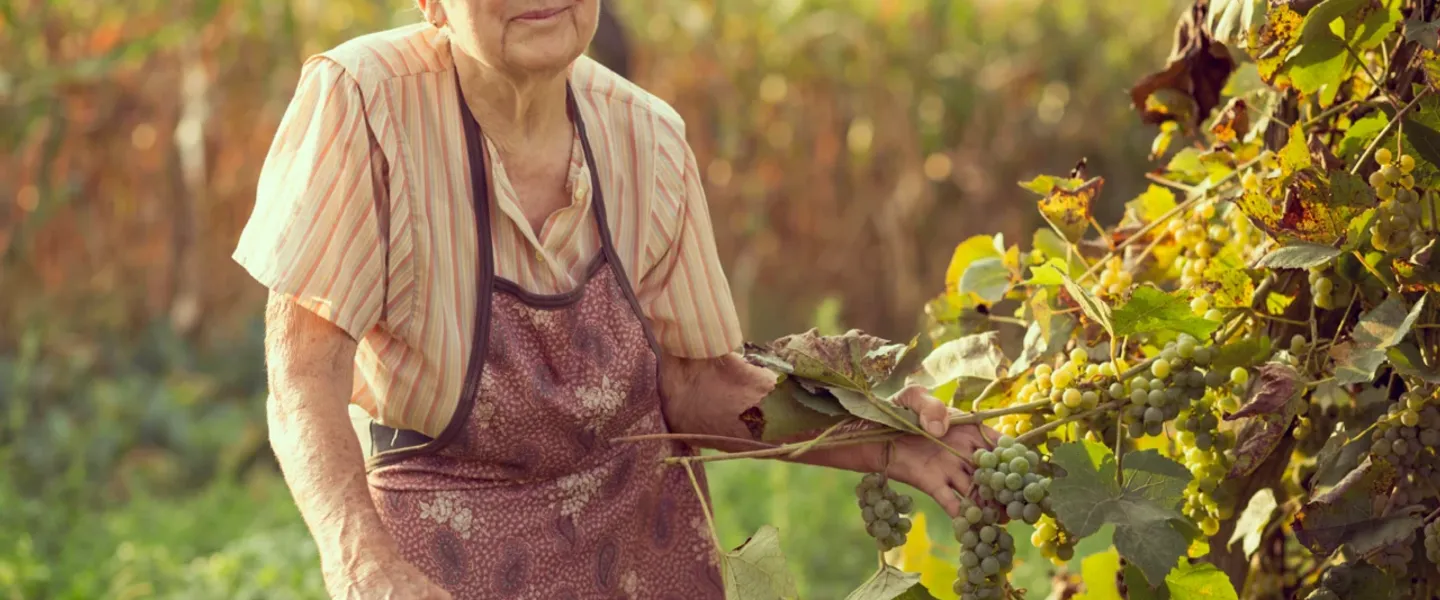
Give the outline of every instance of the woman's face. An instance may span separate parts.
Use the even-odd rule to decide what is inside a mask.
[[[462,50],[486,64],[504,71],[522,74],[540,74],[563,70],[586,50],[596,32],[599,0],[420,0],[421,7],[433,23],[438,9],[441,21],[448,26],[453,40]]]

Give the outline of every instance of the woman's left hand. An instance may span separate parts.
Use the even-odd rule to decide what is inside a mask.
[[[964,424],[952,426],[948,422],[952,415],[960,413],[928,393],[922,386],[911,386],[897,395],[895,402],[919,414],[920,424],[930,434],[958,452],[959,456],[942,447],[934,441],[918,434],[907,435],[896,440],[888,464],[888,476],[918,489],[932,496],[952,518],[960,514],[961,506],[959,495],[970,496],[974,467],[969,459],[977,448],[991,448],[1000,434],[982,424]]]

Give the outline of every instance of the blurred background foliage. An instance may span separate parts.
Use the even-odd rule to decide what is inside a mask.
[[[358,34],[419,20],[408,0],[2,0],[0,6],[0,367],[0,598],[319,598],[322,590],[313,548],[274,467],[264,435],[264,379],[259,320],[264,293],[228,257],[253,203],[254,181],[305,57]],[[704,174],[721,250],[749,337],[760,340],[816,325],[830,331],[856,327],[898,340],[914,332],[925,301],[940,290],[953,245],[973,234],[1001,232],[1014,239],[1034,228],[1033,203],[1014,183],[1040,172],[1064,173],[1081,157],[1108,179],[1098,218],[1111,221],[1125,201],[1142,191],[1151,136],[1130,110],[1123,92],[1142,74],[1162,64],[1182,2],[1070,0],[605,0],[624,26],[632,78],[680,110]],[[851,503],[852,476],[786,465],[730,463],[711,469],[723,538],[736,545],[760,523],[776,523],[805,598],[840,598],[872,572],[875,560]],[[954,556],[945,518],[927,503],[937,554]],[[1032,597],[1048,593],[1048,569],[1031,560]]]

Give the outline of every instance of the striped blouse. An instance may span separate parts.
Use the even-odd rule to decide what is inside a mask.
[[[458,403],[474,325],[479,254],[463,132],[449,44],[445,33],[422,23],[363,36],[309,59],[262,168],[255,207],[232,257],[258,281],[329,320],[359,341],[352,404],[383,424],[438,435]],[[734,351],[742,341],[729,286],[716,253],[713,231],[694,155],[684,138],[684,123],[669,105],[584,56],[572,65],[570,79],[594,149],[615,247],[664,352],[683,358],[708,358]],[[488,139],[494,191],[490,209],[495,273],[533,293],[554,294],[576,288],[601,246],[590,206],[589,173],[576,142],[568,177],[572,203],[551,215],[537,235],[530,226]],[[379,239],[388,231],[388,257]]]

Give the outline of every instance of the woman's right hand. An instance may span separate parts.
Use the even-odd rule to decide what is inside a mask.
[[[330,591],[331,597],[338,600],[452,600],[451,594],[433,582],[415,566],[396,555],[372,561],[353,576],[338,577]]]

